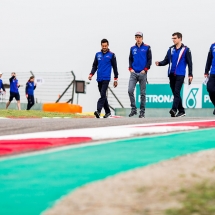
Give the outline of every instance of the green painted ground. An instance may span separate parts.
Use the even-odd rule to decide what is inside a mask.
[[[87,115],[79,114],[64,113],[56,112],[47,112],[39,110],[28,110],[30,111],[22,110],[2,110],[1,108],[0,113],[0,117],[18,118],[34,118],[51,117],[63,117],[80,118],[92,118],[92,116],[85,114]]]
[[[112,175],[139,167],[141,167],[178,156],[207,149],[215,148],[215,129],[207,129],[198,131],[161,136],[140,138],[136,138],[112,142],[104,145],[89,146],[81,148],[77,148],[51,153],[0,161],[0,215],[38,215],[47,208],[52,206],[57,199],[75,189],[87,183],[102,179]]]

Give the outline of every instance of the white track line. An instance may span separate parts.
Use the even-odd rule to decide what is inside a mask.
[[[133,127],[127,128],[117,127],[110,127],[92,128],[82,129],[64,130],[56,131],[42,132],[34,133],[22,134],[3,136],[0,137],[0,140],[13,140],[24,139],[45,138],[59,138],[80,137],[89,137],[95,140],[113,139],[118,138],[127,138],[127,137],[143,135],[150,134],[165,133],[169,132],[182,131],[198,129],[200,127],[194,126],[153,126],[149,127]]]
[[[199,121],[195,121],[175,122],[157,123],[141,124],[137,124],[118,126],[103,127],[95,128],[72,129],[66,130],[53,131],[41,132],[22,134],[0,136],[0,140],[12,140],[21,139],[44,138],[57,138],[80,137],[88,137],[93,139],[94,140],[114,139],[119,138],[126,138],[130,137],[135,136],[150,134],[165,133],[170,132],[183,131],[197,129],[200,127],[196,126],[171,126],[171,124],[179,123],[202,122],[206,122],[215,121],[213,120],[201,120]],[[165,125],[163,124],[168,124],[165,126],[158,126],[161,125]]]

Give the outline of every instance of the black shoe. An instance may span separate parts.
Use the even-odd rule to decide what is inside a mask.
[[[100,118],[100,112],[96,111],[95,110],[94,115],[97,117],[95,118]]]
[[[186,116],[185,112],[178,112],[176,116],[174,117],[182,117]]]
[[[111,113],[106,113],[103,117],[103,118],[107,118],[111,117]]]
[[[215,115],[215,110],[214,108],[213,115]]]
[[[131,110],[131,114],[130,112],[129,117],[131,117],[135,115],[137,115],[137,111],[135,110]]]
[[[171,115],[171,117],[176,117],[176,110],[175,112],[172,108],[169,112]]]
[[[145,113],[144,112],[140,112],[139,118],[145,118]]]

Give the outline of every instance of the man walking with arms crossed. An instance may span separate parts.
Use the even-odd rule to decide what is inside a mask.
[[[186,73],[186,67],[188,64],[188,83],[191,84],[193,78],[192,69],[192,58],[190,49],[182,43],[182,34],[178,32],[172,34],[172,38],[174,45],[170,47],[163,61],[158,62],[158,61],[155,62],[156,66],[164,66],[168,64],[169,64],[168,72],[168,76],[170,81],[170,85],[174,98],[172,106],[172,108],[169,112],[172,118],[173,117],[182,117],[186,115],[185,110],[182,104],[182,100],[180,94],[181,89],[184,82],[184,80]]]
[[[98,88],[101,96],[98,101],[97,104],[97,111],[93,112],[96,117],[96,118],[100,118],[100,114],[103,106],[105,110],[105,114],[104,118],[108,118],[111,116],[111,112],[109,106],[106,93],[108,88],[111,77],[111,71],[113,67],[114,75],[114,87],[117,87],[118,83],[118,72],[116,58],[115,54],[110,51],[109,48],[109,43],[107,39],[103,39],[101,42],[101,51],[96,53],[91,72],[88,78],[90,80],[92,80],[92,77],[95,73],[97,70],[97,76]]]
[[[152,60],[151,47],[143,43],[143,33],[138,31],[135,35],[136,45],[130,48],[129,65],[130,77],[129,81],[128,92],[131,104],[131,113],[129,114],[129,118],[137,114],[137,109],[135,101],[134,92],[137,82],[139,82],[141,98],[140,111],[139,118],[145,118],[145,96],[147,77],[147,72],[150,68]]]

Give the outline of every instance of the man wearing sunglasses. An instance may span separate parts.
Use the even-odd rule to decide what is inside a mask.
[[[178,32],[172,34],[172,38],[174,45],[170,47],[163,61],[158,62],[158,61],[155,62],[156,66],[164,66],[168,64],[169,64],[168,75],[170,81],[170,85],[174,98],[172,106],[172,108],[169,112],[172,118],[173,117],[182,117],[186,115],[185,110],[182,104],[182,100],[180,94],[181,89],[184,82],[184,80],[186,73],[186,68],[188,64],[188,83],[191,84],[193,78],[192,69],[192,58],[190,49],[182,43],[182,34]]]
[[[129,81],[128,92],[131,104],[131,114],[130,112],[129,117],[136,115],[137,115],[137,108],[135,102],[134,92],[137,82],[139,82],[141,98],[139,119],[140,118],[145,118],[145,100],[146,95],[145,90],[146,92],[147,73],[150,68],[152,61],[152,57],[151,50],[150,46],[143,43],[143,33],[138,31],[135,35],[136,45],[130,48],[129,65],[130,77]]]

